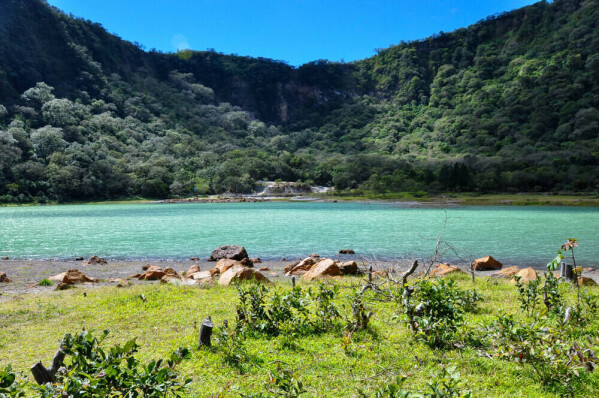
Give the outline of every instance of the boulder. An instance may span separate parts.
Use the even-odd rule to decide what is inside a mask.
[[[595,269],[591,267],[586,267],[588,268],[584,268],[583,271],[584,272],[594,272],[595,270]]]
[[[598,285],[596,281],[594,279],[587,277],[582,277],[582,276],[578,278],[578,285],[581,286],[596,286]]]
[[[173,276],[177,276],[177,273],[174,269],[170,267],[166,267],[164,270],[164,272],[166,275]]]
[[[199,271],[191,274],[187,274],[187,279],[200,280],[210,278],[214,277],[213,276],[213,273],[209,271]]]
[[[488,256],[474,260],[473,269],[476,271],[501,270],[503,264],[496,260],[491,256]]]
[[[514,276],[515,277],[520,277],[520,282],[526,283],[536,279],[538,278],[537,272],[533,269],[533,268],[529,267],[528,268],[524,268],[518,271]],[[515,283],[515,278],[511,280],[513,281],[511,282]]]
[[[0,272],[0,283],[9,283],[10,281],[10,280],[4,272]]]
[[[82,261],[85,259],[82,257],[78,257],[74,260],[77,261]]]
[[[199,261],[199,257],[191,257],[190,260],[193,261]]]
[[[221,259],[229,259],[241,261],[245,258],[248,258],[248,254],[243,246],[233,245],[226,245],[218,248],[212,251],[211,255],[208,261],[217,261]]]
[[[268,267],[262,267],[257,270],[261,272],[270,271],[270,268]]]
[[[49,278],[52,281],[61,284],[65,284],[69,285],[90,282],[95,282],[99,281],[95,278],[89,277],[77,269],[72,269],[67,271]]]
[[[285,275],[293,275],[302,274],[308,272],[318,261],[313,257],[308,257],[296,263],[295,263],[290,267],[285,267]]]
[[[72,288],[73,286],[72,284],[64,283],[60,283],[56,286],[55,290],[59,291],[62,290],[66,290]]]
[[[330,276],[339,276],[341,272],[337,261],[330,259],[323,259],[311,267],[309,271],[302,275],[302,279],[308,280],[308,281],[325,277]]]
[[[492,275],[498,277],[506,278],[510,279],[520,271],[520,268],[516,266],[513,266],[506,268]]]
[[[339,249],[339,254],[355,254],[354,250],[350,249],[341,249],[340,251]]]
[[[223,259],[219,260],[214,268],[219,270],[220,275],[221,274],[223,273],[234,266],[238,265],[242,265],[240,261],[229,259]]]
[[[161,267],[154,265],[152,265],[147,268],[146,272],[139,277],[140,280],[159,280],[164,276],[167,274],[161,269]]]
[[[262,260],[260,258],[254,257],[256,258],[250,258],[250,259],[253,264],[257,264],[262,263]]]
[[[161,283],[166,283],[181,282],[181,278],[177,275],[170,274],[166,274],[160,278],[160,280]]]
[[[315,253],[313,253],[309,255],[309,257],[318,258],[320,257],[320,255]]]
[[[131,285],[131,284],[128,280],[120,278],[119,278],[115,280],[117,283],[116,287],[121,288]]]
[[[249,258],[245,258],[240,261],[240,262],[243,266],[251,268],[255,266],[254,265],[252,261]]]
[[[186,275],[188,276],[195,273],[200,272],[201,270],[199,265],[194,265],[190,267],[189,267],[187,271],[186,270]]]
[[[88,260],[84,262],[83,261],[83,265],[103,265],[107,264],[107,260],[106,262],[105,258],[101,258],[97,256],[94,255]]]
[[[2,260],[9,260],[9,257],[8,256],[4,256],[3,255]]]
[[[449,274],[456,273],[465,273],[459,267],[447,264],[439,264],[437,267],[432,270],[429,274],[431,276],[445,276]]]
[[[356,275],[360,273],[359,270],[357,263],[354,261],[351,261],[343,263],[340,266],[340,270],[343,275]]]
[[[269,283],[270,282],[262,273],[251,268],[244,267],[240,265],[238,265],[228,269],[222,274],[219,279],[219,285],[229,285],[235,281],[242,280],[250,280],[255,279],[256,281]]]

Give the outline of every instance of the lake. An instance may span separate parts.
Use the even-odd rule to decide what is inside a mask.
[[[339,249],[350,248],[361,256],[388,259],[404,257],[429,257],[433,254],[437,240],[445,225],[443,239],[457,249],[460,256],[467,259],[490,255],[507,264],[542,266],[555,257],[557,249],[570,237],[578,237],[580,245],[576,250],[576,258],[585,266],[599,266],[599,208],[579,207],[554,207],[478,206],[441,208],[407,207],[401,204],[381,203],[324,203],[267,202],[263,203],[219,203],[71,205],[0,208],[0,255],[12,258],[51,258],[64,259],[95,254],[114,259],[187,258],[192,256],[207,257],[214,248],[226,244],[243,244],[251,255],[266,259],[293,258],[315,253],[325,256],[335,255]],[[448,253],[447,259],[455,259],[456,255]]]

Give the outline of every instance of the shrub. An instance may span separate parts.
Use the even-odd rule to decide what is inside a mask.
[[[129,341],[122,346],[117,345],[105,351],[100,345],[110,332],[104,331],[100,337],[94,336],[92,332],[83,331],[77,336],[66,334],[62,343],[62,349],[70,360],[64,369],[56,374],[56,383],[43,385],[37,388],[43,398],[67,396],[71,397],[110,396],[149,397],[182,396],[191,380],[182,380],[175,371],[176,366],[185,358],[189,358],[190,352],[185,348],[181,348],[172,353],[166,361],[161,360],[153,360],[146,364],[142,364],[132,355],[138,350],[139,346],[134,339]]]
[[[226,324],[221,327],[216,328],[214,338],[215,345],[214,346],[223,356],[224,362],[232,365],[237,366],[247,358],[247,352],[244,345],[245,335],[243,328],[238,328],[230,329],[227,324]]]
[[[53,284],[53,282],[45,278],[38,283],[39,286],[52,286]]]
[[[0,369],[0,398],[7,398],[12,397],[16,398],[25,396],[24,388],[26,383],[17,379],[17,375],[13,371],[10,364],[5,367]]]

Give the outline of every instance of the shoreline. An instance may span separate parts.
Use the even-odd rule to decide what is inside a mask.
[[[276,202],[310,202],[314,203],[357,202],[366,202],[399,204],[411,207],[466,206],[552,206],[559,207],[566,206],[599,207],[599,194],[593,193],[576,195],[541,193],[511,193],[489,194],[458,193],[440,194],[432,196],[417,196],[411,193],[400,192],[374,195],[364,194],[353,195],[349,194],[313,194],[289,196],[226,195],[216,195],[200,197],[157,199],[120,199],[100,201],[78,201],[62,203],[55,202],[43,204],[35,203],[13,204],[1,204],[0,207],[52,206],[71,205],[139,204],[167,204],[190,203],[253,203]]]

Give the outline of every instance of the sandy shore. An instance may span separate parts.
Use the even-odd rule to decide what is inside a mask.
[[[170,267],[178,271],[185,271],[193,265],[199,265],[202,270],[207,270],[215,267],[215,262],[197,261],[186,259],[138,260],[108,260],[108,264],[84,265],[84,261],[32,260],[0,260],[0,272],[5,272],[12,282],[8,283],[0,283],[0,301],[22,294],[52,292],[56,286],[35,286],[40,280],[53,276],[71,269],[78,269],[90,277],[100,279],[99,283],[80,285],[85,288],[93,288],[99,286],[114,285],[118,282],[111,282],[110,279],[121,278],[125,279],[134,274],[142,273],[142,265],[157,265],[163,268]],[[402,272],[410,267],[412,260],[402,259],[381,261],[373,259],[369,259],[356,255],[340,255],[333,258],[343,261],[355,260],[364,271],[372,264],[374,270],[389,270],[397,272]],[[270,280],[283,280],[289,278],[284,276],[284,267],[295,262],[300,258],[289,259],[274,261],[265,261],[255,264],[255,269],[269,268],[263,272]],[[590,277],[599,283],[599,271],[584,271],[583,276]],[[476,272],[476,276],[490,276],[495,272],[489,271],[487,272]],[[153,282],[131,280],[132,283],[159,283]],[[534,267],[540,274],[545,270],[541,267]],[[423,271],[422,264],[418,271]],[[504,264],[504,268],[511,265]]]

